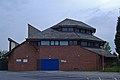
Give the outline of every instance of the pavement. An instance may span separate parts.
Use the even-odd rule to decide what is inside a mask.
[[[4,71],[0,71],[0,80],[120,80],[120,73],[106,72],[89,72],[73,71],[35,71],[19,72],[14,72]]]

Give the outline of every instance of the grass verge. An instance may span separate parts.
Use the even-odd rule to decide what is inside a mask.
[[[103,72],[120,72],[120,66],[114,66],[112,67],[106,67]]]

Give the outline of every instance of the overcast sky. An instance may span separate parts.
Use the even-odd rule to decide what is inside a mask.
[[[114,52],[114,37],[116,28],[117,20],[118,15],[119,17],[120,0],[0,0],[0,49],[4,50],[8,50],[8,37],[12,38],[18,42],[20,43],[26,40],[24,39],[27,38],[27,24],[29,23],[41,30],[43,30],[57,23],[66,18],[74,19],[80,21],[82,21],[88,24],[97,29],[97,32],[94,34],[98,37],[104,40],[109,42],[112,49]]]

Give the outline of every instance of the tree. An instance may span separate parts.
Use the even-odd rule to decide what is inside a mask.
[[[115,48],[117,53],[119,54],[119,59],[120,57],[120,17],[118,17],[118,20],[116,29],[115,42],[116,48]]]
[[[110,46],[108,42],[107,41],[104,45],[104,50],[110,52],[112,51]]]
[[[4,58],[3,57],[3,53],[4,54],[8,52],[4,50],[0,50],[0,59]]]

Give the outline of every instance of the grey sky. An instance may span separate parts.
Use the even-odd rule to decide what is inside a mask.
[[[66,18],[68,18],[82,21],[92,26],[97,29],[96,35],[104,40],[109,41],[110,45],[114,51],[114,40],[115,30],[117,22],[117,18],[119,15],[118,10],[120,7],[120,0],[0,0],[0,49],[4,50],[8,50],[8,43],[7,39],[8,37],[12,38],[20,43],[24,41],[27,36],[27,24],[29,23],[41,30],[43,30],[57,23]]]

